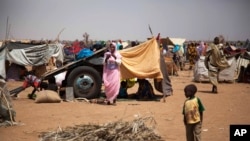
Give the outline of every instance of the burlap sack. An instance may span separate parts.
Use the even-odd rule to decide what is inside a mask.
[[[39,91],[36,95],[37,95],[35,101],[37,103],[60,103],[61,101],[61,99],[58,93],[54,91],[50,90],[41,90],[43,91]]]

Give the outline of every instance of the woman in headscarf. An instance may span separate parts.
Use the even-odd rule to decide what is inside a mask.
[[[120,71],[121,57],[120,53],[116,50],[116,45],[115,43],[111,43],[109,47],[109,51],[104,54],[104,58],[103,75],[103,79],[105,90],[106,100],[106,104],[114,104],[119,93],[120,85]]]
[[[190,68],[188,69],[192,70],[195,63],[198,55],[197,50],[194,43],[192,43],[188,45],[187,52],[189,56],[189,60]]]
[[[199,56],[203,56],[203,54],[205,47],[204,42],[200,42],[200,45],[198,47],[198,52]]]

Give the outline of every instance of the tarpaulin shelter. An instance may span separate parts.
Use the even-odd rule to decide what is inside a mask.
[[[161,52],[157,41],[156,38],[152,38],[147,41],[136,46],[129,48],[124,49],[120,51],[121,57],[122,55],[121,74],[121,79],[140,78],[138,79],[153,78],[154,80],[154,85],[156,89],[157,90],[165,94],[172,88],[169,88],[171,84],[166,80],[170,78],[168,78],[166,66],[164,59],[164,58]]]
[[[6,42],[8,43],[2,45],[0,48],[0,75],[1,75],[5,78],[6,78],[5,61],[7,60],[12,63],[25,66],[29,65],[30,66],[39,66],[48,63],[48,62],[51,57],[55,57],[56,59],[62,61],[63,63],[64,58],[63,45],[59,43],[49,44],[37,44],[35,45],[30,43],[12,42]]]
[[[176,45],[183,45],[186,40],[185,38],[172,38],[169,37],[165,38],[161,38],[160,41],[163,45],[173,46]]]
[[[181,51],[180,55],[181,53],[181,57],[184,52],[184,50],[183,45],[186,40],[185,38],[173,38],[167,37],[165,38],[161,38],[160,41],[164,49],[167,51],[170,49],[168,48],[175,48],[173,47],[177,46],[180,48],[176,51],[182,50]]]
[[[136,77],[141,79],[146,78],[163,78],[162,75],[160,68],[160,50],[156,39],[154,38],[153,38],[143,43],[133,47],[124,49],[120,51],[121,57],[122,55],[121,74],[121,78],[124,79],[132,78]]]
[[[199,60],[195,63],[195,67],[193,72],[194,74],[194,81],[199,82],[205,82],[209,81],[208,70],[205,65],[205,56],[200,56]],[[223,70],[219,73],[219,81],[229,81],[234,82],[236,73],[237,65],[237,61],[235,57],[231,57],[233,58],[228,58],[228,62],[230,66],[230,67]]]

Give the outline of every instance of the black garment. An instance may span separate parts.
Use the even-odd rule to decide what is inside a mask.
[[[56,92],[58,91],[58,86],[55,84],[48,84],[48,86],[46,90],[52,90]]]

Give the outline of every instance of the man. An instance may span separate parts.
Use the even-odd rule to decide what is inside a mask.
[[[223,45],[224,39],[221,35],[220,37],[215,37],[214,40],[213,44],[210,45],[207,50],[206,55],[205,62],[205,66],[206,66],[208,70],[208,74],[210,82],[213,85],[212,90],[213,93],[218,93],[218,89],[217,89],[219,77],[219,72],[223,70],[224,69],[229,67],[229,65],[223,51]]]

